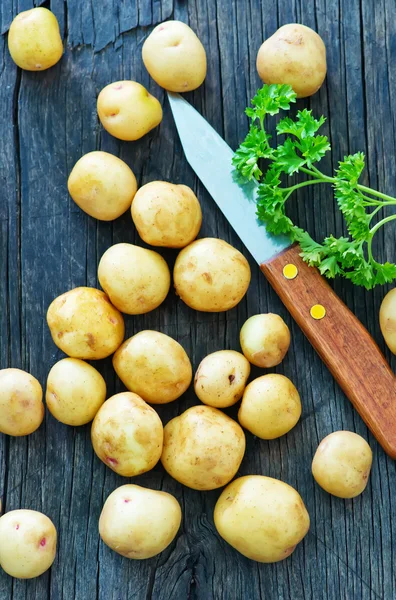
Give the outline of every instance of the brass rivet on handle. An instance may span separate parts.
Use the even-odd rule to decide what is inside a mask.
[[[313,319],[318,320],[323,319],[326,315],[326,310],[324,306],[320,304],[317,304],[312,306],[310,310],[310,314]]]
[[[285,265],[283,268],[283,275],[286,279],[291,280],[297,277],[298,273],[298,268],[293,264],[292,263]]]

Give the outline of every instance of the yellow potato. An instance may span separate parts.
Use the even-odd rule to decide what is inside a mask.
[[[127,141],[133,141],[142,137],[154,128],[159,125],[162,119],[162,108],[160,102],[153,96],[140,84],[134,81],[118,81],[110,84],[101,90],[97,102],[97,109],[99,118],[103,126],[110,134],[119,139]]]
[[[133,201],[131,211],[133,220],[140,236],[148,245],[178,248],[186,246],[194,240],[198,234],[202,220],[202,213],[198,199],[190,188],[184,185],[178,185],[162,181],[153,181],[140,188]]]
[[[240,342],[243,353],[248,360],[257,367],[269,368],[278,365],[284,358],[289,348],[290,342],[290,331],[286,324],[280,316],[276,314],[268,313],[270,314],[260,314],[250,317],[244,324],[240,332]]]
[[[387,293],[382,302],[379,315],[381,331],[387,345],[393,354],[396,354],[396,288],[394,288]]]
[[[30,374],[22,370],[13,368],[0,370],[0,432],[6,434],[13,436],[24,436],[30,434],[39,428],[44,418],[44,405],[42,401],[42,389],[40,383]]]
[[[93,367],[80,359],[70,358],[65,358],[56,363],[51,369],[48,375],[46,395],[46,403],[49,410],[56,419],[65,424],[73,426],[80,426],[92,421],[106,397],[106,383],[101,374]]]
[[[124,335],[124,322],[121,314],[110,302],[107,296],[101,291],[94,288],[84,287],[78,287],[67,292],[56,298],[49,307],[47,313],[47,321],[53,341],[63,352],[71,357],[89,360],[101,359],[113,354],[123,341]]]
[[[136,315],[146,313],[155,309],[166,299],[170,286],[170,272],[166,262],[157,252],[126,243],[120,243],[110,247],[103,255],[100,261],[98,269],[98,277],[100,284],[116,308],[124,313]]]
[[[0,565],[6,573],[15,578],[26,579],[38,577],[50,568],[54,561],[56,553],[57,535],[55,526],[48,517],[40,512],[29,510],[14,510],[7,513],[0,518]]]
[[[203,405],[191,407],[179,416],[168,422],[164,429],[164,443],[161,461],[165,469],[171,476],[184,485],[197,490],[212,490],[226,485],[237,473],[245,452],[245,436],[241,427],[232,419],[216,408]]]
[[[138,394],[147,402],[154,404],[165,404],[177,399],[186,391],[192,381],[192,369],[190,361],[183,347],[171,337],[156,331],[144,330],[126,340],[113,357],[113,365],[117,374],[128,389]]]
[[[114,471],[120,475],[127,477],[132,477],[151,470],[157,463],[161,455],[163,443],[163,429],[161,420],[156,412],[136,394],[128,392],[123,392],[113,396],[104,403],[96,415],[92,425],[91,436],[94,451],[101,460]]]
[[[208,355],[201,362],[197,370],[194,381],[194,387],[196,395],[204,404],[218,408],[225,408],[233,405],[242,397],[250,372],[250,363],[241,353],[231,350],[223,350]]]
[[[145,559],[150,558],[162,552],[174,539],[179,529],[182,515],[180,505],[174,496],[165,492],[148,489],[137,485],[130,484],[121,486],[111,493],[105,503],[99,521],[99,532],[103,542],[116,552],[130,559]]]
[[[316,481],[324,490],[333,495],[342,498],[354,498],[363,492],[367,485],[372,463],[372,451],[367,442],[359,435],[350,431],[336,431],[324,438],[319,445],[315,454],[312,464],[312,473]]]
[[[301,403],[299,393],[291,381],[285,376],[278,374],[267,374],[252,381],[245,389],[238,415],[240,424],[261,439],[275,439],[285,434],[295,426],[301,415]]]
[[[194,90],[202,84],[206,76],[207,64],[205,50],[199,39],[189,26],[179,21],[167,21],[155,27],[143,44],[142,53],[143,61],[150,75],[161,87],[174,92],[184,92]]]
[[[263,43],[258,52],[257,59],[257,67],[258,73],[263,82],[269,84],[287,84],[292,86],[298,97],[302,98],[313,95],[321,86],[325,78],[327,69],[326,60],[326,49],[322,39],[315,31],[301,24],[291,23],[281,27],[269,38]]]
[[[268,477],[257,475],[250,475],[237,479],[227,486],[220,496],[216,504],[214,512],[214,520],[216,528],[221,537],[242,554],[247,557],[258,562],[269,563],[280,561],[291,555],[298,543],[302,540],[309,530],[310,522],[309,515],[301,497],[295,489],[282,481]]]
[[[46,8],[38,7],[20,13],[16,16],[11,24],[8,35],[8,45],[11,56],[15,63],[22,69],[32,71],[41,71],[49,68],[56,64],[62,56],[63,52],[63,46],[60,34],[58,21],[54,14]]]
[[[129,209],[137,189],[136,179],[132,171],[126,163],[114,155],[100,151],[94,151],[84,155],[77,162],[70,173],[68,181],[68,190],[73,200],[84,212],[97,219],[105,221],[112,221]]]
[[[251,275],[249,264],[245,257],[236,249],[223,240],[214,238],[204,238],[193,242],[181,251],[176,260],[174,268],[174,283],[177,295],[190,307],[196,310],[207,312],[219,312],[229,310],[238,304],[245,294],[249,286]]]

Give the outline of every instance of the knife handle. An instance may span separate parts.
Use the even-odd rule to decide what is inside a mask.
[[[361,323],[340,299],[316,269],[308,266],[299,255],[301,251],[300,247],[296,244],[260,266],[262,271],[288,310],[329,369],[332,374],[387,454],[392,458],[396,459],[396,378],[376,343]],[[295,278],[289,279],[284,275],[293,276],[296,269],[289,267],[284,271],[285,265],[294,265],[298,271]],[[318,318],[311,316],[312,307],[318,306],[312,313]],[[326,314],[322,317],[323,311],[320,306],[324,307]]]

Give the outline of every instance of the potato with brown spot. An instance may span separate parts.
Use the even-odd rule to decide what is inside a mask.
[[[38,429],[42,422],[44,417],[44,405],[42,401],[42,388],[37,379],[30,374],[22,370],[13,368],[0,370],[0,432],[12,436],[23,436],[31,434]]]
[[[241,427],[234,420],[215,408],[200,405],[192,407],[177,417],[168,422],[164,429],[164,443],[161,461],[167,472],[178,481],[184,485],[197,490],[211,490],[224,486],[234,477],[239,468],[245,452],[245,436]]]
[[[107,296],[100,290],[88,287],[80,287],[71,290],[56,298],[49,307],[47,313],[47,321],[54,343],[66,354],[73,358],[89,360],[97,360],[112,355],[121,344],[124,337],[124,321],[122,315],[110,302]]]
[[[388,292],[384,298],[381,304],[379,316],[381,331],[388,347],[393,354],[396,354],[396,288],[394,288]]]
[[[116,552],[130,559],[145,559],[150,558],[162,552],[174,539],[179,529],[182,515],[180,505],[174,496],[163,491],[154,490],[131,484],[119,487],[110,494],[105,503],[99,519],[99,532],[103,542]]]
[[[104,403],[98,411],[92,424],[91,437],[94,450],[98,457],[115,472],[122,476],[129,477],[135,476],[150,470],[156,465],[161,455],[163,443],[163,430],[162,423],[157,413],[138,395],[130,392],[123,392],[113,396]]]
[[[266,368],[274,367],[282,362],[290,346],[290,331],[286,324],[280,316],[276,314],[269,313],[255,315],[249,318],[242,327],[240,333],[240,342],[243,353],[249,362],[259,367]]]
[[[216,528],[221,537],[242,554],[248,558],[259,562],[268,563],[278,562],[291,555],[298,543],[302,540],[309,530],[310,522],[309,515],[301,497],[295,489],[282,481],[268,477],[257,475],[249,475],[235,480],[227,486],[220,496],[216,504],[214,512],[214,520]]]
[[[204,404],[218,408],[224,408],[234,405],[242,397],[250,372],[250,363],[241,353],[231,350],[224,350],[212,353],[202,360],[196,372],[194,383],[194,389],[197,396]]]

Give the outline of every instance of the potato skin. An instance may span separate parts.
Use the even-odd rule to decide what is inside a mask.
[[[342,498],[354,498],[363,492],[367,485],[372,463],[372,451],[367,442],[359,435],[350,431],[338,431],[332,433],[323,439],[317,449],[312,464],[312,473],[316,481],[324,490],[333,495]]]
[[[107,466],[120,475],[127,477],[135,476],[151,470],[157,463],[161,455],[163,443],[163,426],[158,414],[141,398],[136,394],[129,392],[123,392],[113,396],[104,403],[96,415],[92,425],[91,438],[94,450],[97,455]]]
[[[150,75],[161,87],[174,92],[186,92],[198,88],[203,82],[206,76],[207,67],[206,52],[200,40],[189,26],[182,22],[169,20],[158,25],[147,38],[143,44],[142,53],[143,62]]]
[[[147,402],[154,404],[165,404],[173,401],[180,397],[188,388],[192,379],[192,369],[190,361],[183,347],[176,340],[158,331],[144,330],[126,340],[113,357],[113,365],[117,374],[127,388],[139,395]]]
[[[108,221],[116,219],[129,209],[137,190],[137,182],[134,174],[127,164],[117,157],[109,153],[101,151],[93,151],[82,156],[73,167],[68,179],[68,190],[75,203],[87,214],[99,220]]]
[[[177,295],[190,307],[196,310],[207,312],[221,312],[231,309],[239,303],[247,291],[250,281],[251,275],[249,263],[241,253],[223,240],[215,238],[203,238],[193,242],[182,250],[177,257],[174,268],[174,283]]]
[[[124,323],[122,315],[116,308],[112,306],[106,294],[96,288],[80,287],[71,290],[56,298],[49,307],[47,313],[47,321],[54,343],[66,354],[73,358],[92,360],[102,359],[114,353],[121,343],[124,337]]]
[[[384,298],[381,304],[379,316],[381,331],[388,347],[393,354],[396,354],[396,288],[394,288],[388,292]]]
[[[218,408],[224,408],[234,405],[242,397],[250,372],[250,363],[241,353],[231,350],[222,350],[207,355],[201,362],[197,370],[194,381],[194,389],[197,396],[204,404]]]
[[[57,533],[55,526],[47,516],[37,511],[21,509],[8,512],[0,518],[0,564],[4,571],[13,577],[21,579],[29,579],[39,576],[50,568],[54,561],[56,553]]]
[[[255,315],[249,318],[242,327],[240,333],[240,342],[243,353],[250,362],[256,366],[264,368],[269,368],[280,364],[288,351],[290,344],[290,331],[286,324],[280,316],[276,314],[269,313]]]
[[[60,34],[59,25],[55,15],[46,8],[39,7],[19,13],[14,19],[11,24],[8,35],[8,45],[11,56],[14,62],[22,69],[32,71],[40,71],[48,69],[57,63],[63,55],[63,46]]]
[[[46,394],[46,405],[53,416],[62,423],[73,426],[80,426],[92,421],[100,407],[106,399],[106,383],[101,374],[93,367],[80,359],[66,358],[56,362],[48,374]]]
[[[301,415],[301,403],[299,393],[291,381],[285,376],[278,374],[267,374],[252,381],[245,389],[238,415],[238,420],[242,426],[261,439],[275,439],[285,434],[295,426]]]
[[[150,558],[162,552],[174,539],[179,529],[182,515],[180,506],[176,498],[167,492],[153,490],[136,485],[130,484],[119,487],[110,494],[105,503],[99,519],[99,532],[103,542],[116,552],[130,559],[145,559]]]
[[[242,554],[248,558],[259,562],[268,563],[278,562],[291,555],[297,545],[304,537],[309,530],[310,522],[309,516],[302,499],[295,489],[282,481],[268,477],[257,475],[249,475],[235,480],[225,488],[217,501],[214,512],[214,520],[216,528],[221,537]]]
[[[23,436],[31,434],[38,429],[42,422],[44,417],[44,405],[42,401],[42,388],[37,379],[23,370],[12,368],[0,370],[0,432],[12,436]]]
[[[299,98],[313,95],[321,86],[325,78],[327,69],[326,60],[326,49],[322,39],[315,31],[303,25],[292,23],[283,26],[276,31],[271,37],[264,41],[258,52],[257,59],[257,71],[263,82],[269,84],[287,84],[291,85]]]
[[[140,236],[146,243],[155,246],[178,248],[184,247],[195,239],[200,229],[202,221],[202,214],[199,202],[192,190],[187,186],[174,184],[162,181],[153,181],[141,187],[134,198],[131,209],[132,218]]]
[[[212,406],[193,406],[177,417],[168,422],[164,429],[164,443],[161,461],[166,471],[175,479],[184,485],[197,490],[211,490],[224,486],[233,478],[238,470],[244,455],[246,442],[243,430],[235,421]]]
[[[118,81],[110,84],[101,90],[97,102],[97,109],[99,118],[106,131],[117,138],[126,141],[134,141],[142,137],[157,126],[162,120],[163,113],[160,102],[153,96],[140,84],[134,81]]]
[[[121,243],[111,246],[103,255],[98,266],[98,277],[100,284],[114,306],[122,312],[134,315],[147,313],[155,309],[165,300],[170,288],[170,272],[166,262],[157,252],[126,243]]]

